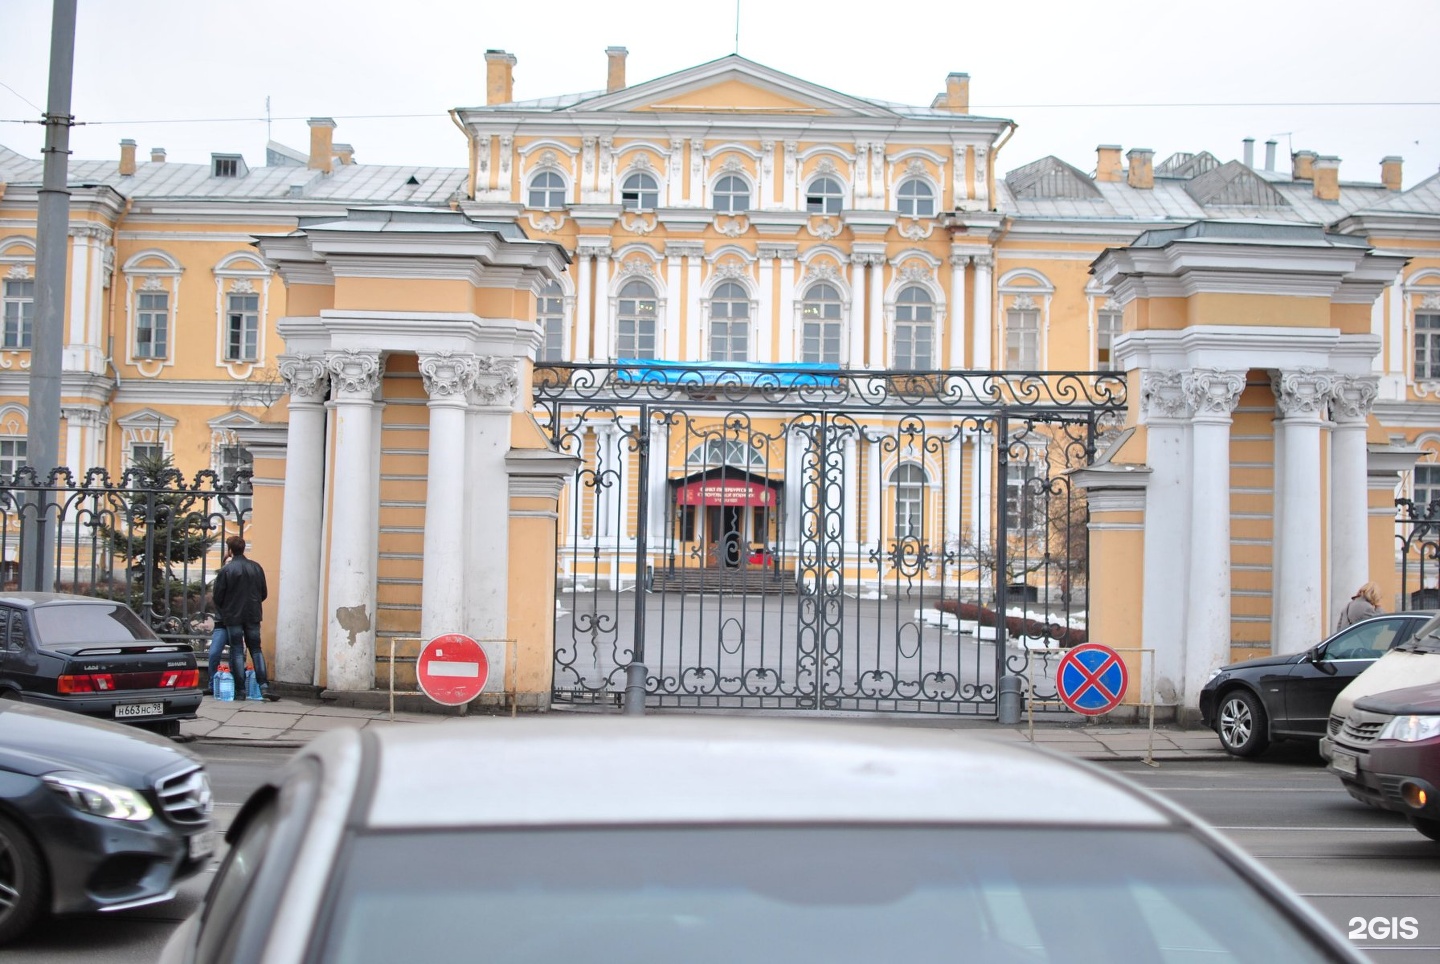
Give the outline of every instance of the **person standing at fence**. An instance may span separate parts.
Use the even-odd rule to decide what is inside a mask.
[[[1372,582],[1368,582],[1358,589],[1356,593],[1343,609],[1338,620],[1337,631],[1373,616],[1381,614],[1382,610],[1379,605],[1380,597],[1378,586]]]
[[[260,628],[263,601],[267,598],[268,592],[263,568],[245,555],[246,544],[243,538],[237,535],[226,539],[229,559],[216,576],[211,590],[220,621],[228,635],[231,666],[235,666],[239,656],[239,671],[235,672],[237,700],[244,691],[244,668],[241,643],[248,649],[263,698],[274,701],[280,698],[271,694],[261,642]]]

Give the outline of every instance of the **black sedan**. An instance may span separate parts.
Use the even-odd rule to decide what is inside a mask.
[[[199,759],[167,739],[135,729],[11,701],[0,701],[0,945],[16,939],[43,914],[122,910],[173,898],[177,882],[205,868],[216,843],[211,824],[212,799],[207,777]]]
[[[1222,667],[1213,674],[1200,693],[1199,708],[1204,725],[1215,729],[1225,749],[1236,756],[1253,756],[1263,751],[1273,739],[1292,738],[1319,740],[1325,732],[1331,706],[1340,691],[1384,653],[1413,636],[1416,630],[1436,614],[1431,610],[1417,610],[1374,617],[1344,629],[1302,653],[1261,657]]]
[[[120,722],[139,723],[170,737],[178,734],[180,720],[193,719],[202,698],[197,661],[189,644],[163,641],[123,602],[67,594],[15,592],[0,594],[0,699],[9,698]]]

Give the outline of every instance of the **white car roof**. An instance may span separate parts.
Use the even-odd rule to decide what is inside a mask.
[[[553,716],[527,719],[484,719],[432,725],[371,726],[364,732],[374,738],[375,775],[368,805],[356,814],[362,824],[383,829],[500,826],[809,822],[958,823],[1156,827],[1175,823],[1177,817],[1098,770],[1024,746],[1010,745],[960,731],[775,720],[720,718]]]

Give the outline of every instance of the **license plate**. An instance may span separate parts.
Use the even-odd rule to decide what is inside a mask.
[[[137,718],[164,715],[164,702],[151,702],[149,703],[123,704],[115,706],[115,718]]]
[[[193,835],[188,838],[189,859],[194,860],[208,856],[215,851],[215,843],[213,834],[207,832]]]
[[[1340,773],[1351,776],[1356,776],[1358,772],[1358,758],[1351,754],[1335,748],[1332,752],[1330,763],[1331,768]]]

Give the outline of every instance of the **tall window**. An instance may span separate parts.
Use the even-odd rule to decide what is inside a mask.
[[[3,293],[3,337],[0,341],[0,348],[30,348],[32,343],[34,311],[34,281],[25,279],[11,279],[4,282]]]
[[[717,181],[713,194],[715,210],[720,213],[739,214],[749,210],[750,206],[750,189],[746,181],[738,175],[725,175]]]
[[[749,300],[745,289],[737,283],[727,281],[717,288],[711,300],[710,357],[712,361],[749,361]]]
[[[1008,526],[1016,529],[1035,530],[1042,528],[1046,522],[1045,497],[1040,466],[1034,463],[1015,461],[1009,463],[1007,471],[1006,506]]]
[[[628,176],[623,183],[621,196],[623,209],[630,211],[652,211],[658,206],[658,184],[655,178],[649,174],[636,172]]]
[[[836,288],[828,283],[820,283],[813,286],[806,292],[802,305],[802,340],[801,361],[809,363],[839,363],[841,359],[841,346],[843,330],[841,297]]]
[[[227,298],[225,361],[253,362],[258,359],[259,308],[259,295],[254,293],[230,293]]]
[[[163,444],[155,443],[133,443],[130,448],[131,465],[147,461],[159,461],[165,458],[165,449]]]
[[[621,290],[618,303],[616,343],[616,358],[654,359],[656,355],[656,330],[657,304],[654,290],[645,281],[629,281]]]
[[[1039,310],[1031,308],[1012,308],[1006,314],[1006,341],[1005,368],[1013,370],[1035,370],[1039,368]]]
[[[252,487],[249,475],[253,470],[253,456],[245,447],[238,445],[225,445],[220,448],[217,472],[220,483],[236,485],[235,507],[242,512],[250,510],[252,502]]]
[[[22,437],[0,437],[0,479],[11,479],[19,468],[26,463],[27,455],[27,439]]]
[[[1440,500],[1440,463],[1430,463],[1422,462],[1415,465],[1413,477],[1413,502],[1419,507],[1423,508],[1433,501]]]
[[[1097,370],[1104,371],[1114,370],[1113,348],[1114,343],[1121,333],[1122,316],[1119,311],[1105,310],[1097,314]]]
[[[1440,379],[1440,313],[1425,312],[1415,314],[1415,372],[1414,376],[1417,380]]]
[[[935,212],[934,194],[929,184],[918,178],[911,178],[902,182],[897,191],[897,202],[899,213],[903,216],[919,218],[933,216]]]
[[[928,480],[924,469],[917,465],[908,463],[896,468],[889,479],[894,489],[895,511],[895,538],[900,539],[919,539],[923,537],[924,497]]]
[[[540,209],[556,209],[565,207],[566,199],[565,181],[559,173],[551,171],[542,171],[531,180],[528,195],[528,207]]]
[[[164,358],[168,356],[168,325],[169,319],[168,292],[140,292],[137,297],[137,307],[134,356],[138,358]]]
[[[913,285],[905,288],[898,294],[895,311],[895,326],[892,359],[892,367],[896,369],[920,370],[933,367],[934,310],[931,295],[923,288]]]
[[[557,362],[564,361],[563,312],[563,293],[559,284],[553,280],[546,284],[537,300],[537,319],[543,335],[543,341],[539,351],[539,362]]]
[[[839,215],[843,205],[843,190],[838,180],[831,177],[819,177],[810,182],[806,190],[806,209],[809,214]]]

